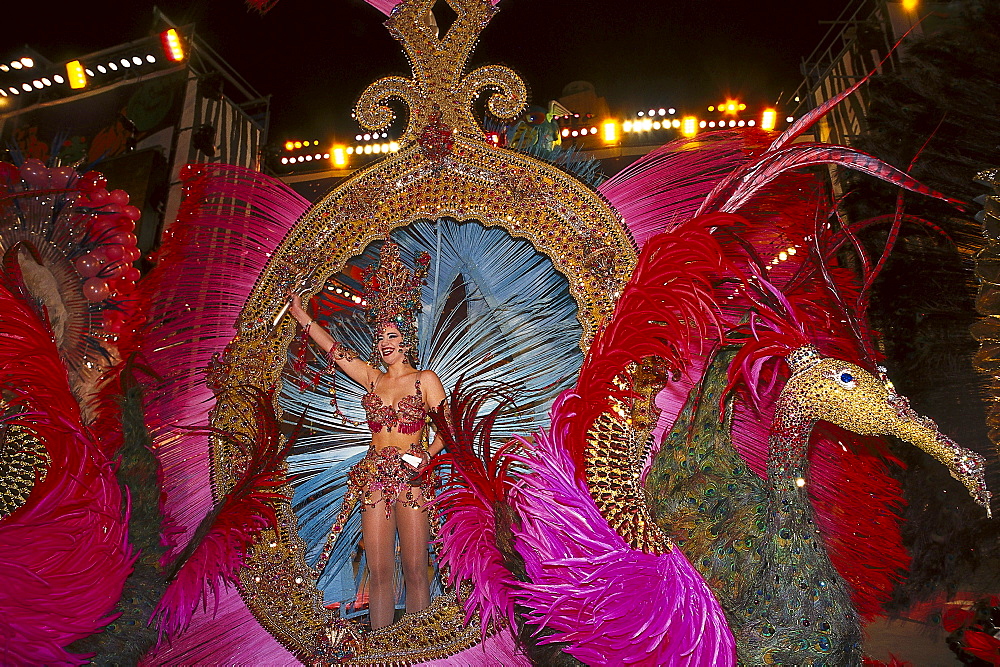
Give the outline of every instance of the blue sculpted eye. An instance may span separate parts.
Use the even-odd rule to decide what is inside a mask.
[[[841,386],[846,389],[853,390],[856,386],[855,376],[847,369],[842,369],[841,371],[831,374],[833,379]]]

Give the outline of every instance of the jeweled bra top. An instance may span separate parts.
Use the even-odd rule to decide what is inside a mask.
[[[408,395],[399,400],[398,407],[385,404],[380,396],[375,393],[375,382],[369,392],[362,397],[361,403],[366,412],[368,425],[373,433],[381,432],[384,427],[388,433],[395,429],[402,434],[413,434],[418,432],[424,427],[427,413],[420,387],[419,372],[415,384],[415,394]]]

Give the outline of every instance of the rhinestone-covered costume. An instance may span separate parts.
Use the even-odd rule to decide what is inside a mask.
[[[386,405],[381,397],[375,393],[375,382],[369,392],[362,397],[361,403],[366,412],[368,425],[373,433],[379,433],[385,428],[389,433],[395,428],[400,434],[414,434],[422,430],[426,422],[427,411],[420,387],[419,373],[418,378],[415,382],[415,393],[404,397],[399,401],[398,406]]]

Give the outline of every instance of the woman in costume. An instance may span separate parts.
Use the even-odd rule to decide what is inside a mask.
[[[303,308],[300,297],[293,294],[290,312],[314,343],[326,352],[329,362],[369,391],[361,400],[373,438],[366,456],[349,471],[348,491],[316,568],[320,573],[326,565],[336,538],[356,503],[361,505],[363,536],[369,571],[369,613],[372,630],[392,625],[395,609],[394,575],[395,569],[395,542],[398,534],[405,587],[406,610],[409,614],[426,608],[430,603],[427,545],[430,537],[428,503],[432,498],[436,479],[427,468],[431,458],[444,446],[437,439],[428,447],[424,447],[428,412],[443,404],[447,395],[439,378],[432,370],[418,370],[416,316],[420,309],[420,294],[430,257],[424,252],[418,258],[417,271],[411,271],[399,259],[399,247],[390,240],[383,246],[379,266],[365,272],[366,297],[374,336],[371,364],[360,360],[313,320]]]

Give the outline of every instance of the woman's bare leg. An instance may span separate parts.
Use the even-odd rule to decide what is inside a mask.
[[[396,511],[387,519],[384,499],[379,501],[372,507],[366,507],[362,514],[362,530],[369,573],[369,613],[372,630],[388,626],[393,623],[395,610],[395,595],[394,586],[395,562]]]
[[[396,516],[396,524],[399,536],[401,562],[405,581],[406,599],[406,611],[410,613],[422,610],[430,605],[430,589],[428,571],[429,520],[427,510],[408,507],[396,502],[392,513]]]

